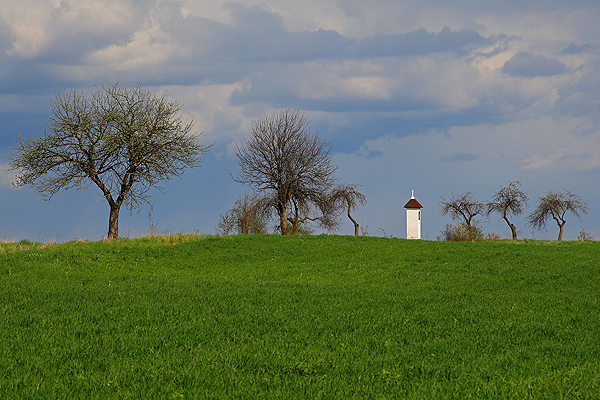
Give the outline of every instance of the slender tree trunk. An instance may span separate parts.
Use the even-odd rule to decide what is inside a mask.
[[[119,225],[118,227],[119,220],[119,216],[120,208],[115,205],[111,205],[109,217],[109,227],[108,232],[107,239],[110,240],[118,239],[119,231]]]
[[[506,215],[504,215],[503,218],[507,223],[511,229],[512,233],[512,240],[517,240],[517,231],[516,226],[511,223],[508,219]]]
[[[349,205],[347,216],[348,214],[348,218],[351,220],[354,225],[355,231],[355,236],[359,236],[359,225],[352,217],[350,213],[351,209]]]

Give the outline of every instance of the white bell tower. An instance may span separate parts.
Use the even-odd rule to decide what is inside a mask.
[[[416,199],[414,196],[414,190],[412,190],[411,198],[405,206],[406,210],[406,215],[407,239],[421,239],[421,210],[423,207]]]

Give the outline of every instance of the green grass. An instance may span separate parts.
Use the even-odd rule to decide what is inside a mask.
[[[449,243],[363,237],[322,236],[306,237],[254,236],[215,237],[188,235],[173,235],[107,242],[77,242],[49,245],[25,242],[0,244],[0,399],[132,399],[207,398],[261,399],[265,398],[366,399],[512,399],[596,399],[600,398],[600,242],[515,242]]]

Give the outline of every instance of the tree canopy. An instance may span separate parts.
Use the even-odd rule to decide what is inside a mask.
[[[515,216],[522,213],[528,202],[528,196],[521,190],[519,181],[510,182],[508,186],[502,187],[493,195],[492,201],[487,204],[487,211],[488,215],[494,212],[501,214],[511,230],[513,240],[517,240],[517,227],[509,220],[508,216]]]
[[[367,202],[366,197],[363,193],[359,191],[357,185],[347,184],[337,184],[330,194],[330,200],[335,208],[339,208],[347,210],[347,215],[348,217],[354,225],[355,231],[355,236],[359,236],[359,223],[351,216],[351,212]]]
[[[475,199],[472,193],[467,191],[460,195],[451,194],[450,198],[447,201],[443,196],[440,202],[441,212],[443,216],[449,215],[453,220],[462,219],[466,225],[468,239],[473,242],[474,238],[474,218],[478,215],[483,214],[486,204]]]
[[[334,174],[337,168],[332,162],[330,154],[331,145],[310,132],[308,127],[309,123],[305,115],[297,109],[281,109],[263,114],[249,125],[250,137],[236,145],[235,152],[238,159],[239,173],[234,179],[238,182],[249,185],[272,205],[279,217],[279,229],[283,235],[297,233],[301,223],[310,220],[327,229],[334,229],[336,220],[332,215],[333,209],[326,195],[335,183]]]
[[[199,143],[198,136],[191,133],[195,122],[185,120],[180,113],[182,104],[165,94],[156,95],[141,86],[124,87],[116,83],[96,87],[92,94],[88,96],[74,89],[56,93],[51,105],[51,111],[44,137],[18,138],[18,148],[10,156],[11,168],[18,171],[16,186],[30,185],[43,195],[49,198],[61,191],[72,188],[86,188],[93,184],[99,188],[110,207],[108,239],[118,238],[118,221],[120,208],[124,203],[129,210],[139,209],[143,204],[149,203],[151,188],[161,189],[158,182],[181,176],[186,169],[199,166],[203,154],[210,148]]]
[[[566,221],[566,214],[569,212],[581,220],[581,214],[586,214],[588,210],[587,204],[577,195],[567,190],[561,192],[549,191],[543,196],[539,197],[537,205],[534,211],[528,216],[528,221],[531,226],[537,229],[545,229],[548,220],[553,219],[557,224],[559,228],[558,241],[562,240],[564,228]]]

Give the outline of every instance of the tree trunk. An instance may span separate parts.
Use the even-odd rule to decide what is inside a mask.
[[[559,232],[558,241],[561,241],[563,236],[563,228],[565,224],[566,223],[561,223],[563,224],[559,224]]]
[[[119,207],[115,206],[111,206],[109,217],[109,227],[108,232],[107,239],[110,240],[118,239],[119,231],[118,223],[119,217],[119,211],[120,211]]]
[[[277,211],[279,211],[280,221],[281,234],[284,235],[289,235],[288,222],[287,209],[287,205],[281,205],[280,209]]]
[[[474,242],[472,232],[472,228],[470,220],[466,220],[467,229],[468,241],[473,242]]]
[[[510,223],[510,227],[512,232],[512,240],[517,240],[517,229],[515,225],[511,224]]]
[[[517,231],[516,226],[511,223],[508,219],[506,215],[504,215],[503,218],[507,223],[511,229],[512,235],[512,240],[517,240]]]
[[[352,217],[350,213],[350,206],[348,209],[348,214],[347,212],[348,217],[352,222],[354,224],[355,230],[355,236],[359,236],[359,225]]]

